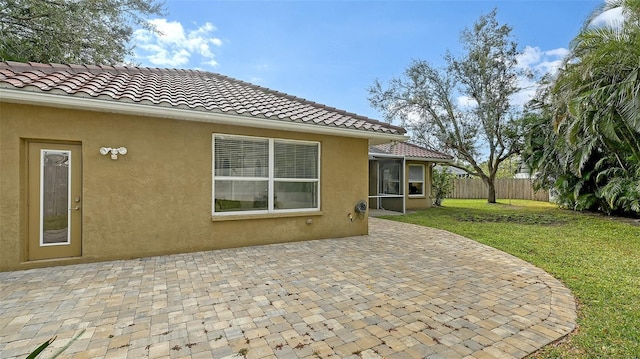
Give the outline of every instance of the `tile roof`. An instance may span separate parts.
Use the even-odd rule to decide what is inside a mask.
[[[341,128],[371,132],[387,135],[403,135],[406,131],[402,128],[266,88],[214,73],[196,70],[111,66],[71,65],[9,62],[0,62],[0,88],[44,93],[77,97],[80,100],[86,97],[107,101],[192,110],[208,113],[217,113],[279,121]]]
[[[369,146],[369,153],[376,154],[395,155],[393,156],[418,158],[427,160],[437,160],[446,162],[454,160],[452,156],[436,151],[427,149],[407,142],[393,142],[377,145]]]

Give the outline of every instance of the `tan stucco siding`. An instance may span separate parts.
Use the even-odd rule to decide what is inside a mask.
[[[367,218],[355,216],[352,223],[348,216],[357,202],[367,198],[368,188],[367,140],[203,123],[2,103],[0,113],[0,270],[11,270],[42,266],[139,257],[163,254],[367,234]],[[321,214],[219,221],[211,218],[212,191],[212,133],[221,133],[314,141],[321,142]],[[83,169],[82,221],[83,225],[82,257],[74,259],[27,262],[26,175],[26,143],[32,140],[78,143],[82,145]],[[98,153],[101,146],[128,148],[128,154],[113,160]]]

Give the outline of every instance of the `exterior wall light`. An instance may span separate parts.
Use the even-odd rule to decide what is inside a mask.
[[[100,154],[104,155],[111,154],[111,158],[112,160],[116,160],[118,159],[118,155],[126,155],[128,151],[126,147],[113,148],[107,147],[101,147],[100,150]]]

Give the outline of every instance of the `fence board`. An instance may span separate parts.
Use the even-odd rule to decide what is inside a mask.
[[[518,178],[509,178],[505,179],[496,179],[496,198],[503,199],[524,199],[540,201],[549,201],[549,192],[544,190],[534,191],[531,180]],[[488,190],[488,186],[480,179],[456,178],[453,182],[453,191],[449,198],[466,199],[478,199],[487,198]]]

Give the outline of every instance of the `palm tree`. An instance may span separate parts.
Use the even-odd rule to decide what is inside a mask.
[[[547,179],[552,175],[563,199],[576,209],[598,209],[607,212],[640,212],[640,0],[615,0],[606,2],[592,13],[578,35],[571,44],[571,55],[566,59],[563,67],[539,100],[544,116],[551,120],[550,125],[555,131],[552,136],[546,135],[545,143],[549,148],[538,149],[545,155],[539,154],[538,158],[554,158],[556,162],[552,167],[546,162]],[[614,9],[619,10],[623,17],[617,22],[598,25],[593,22],[599,16]]]

